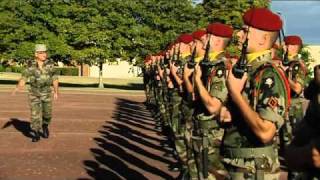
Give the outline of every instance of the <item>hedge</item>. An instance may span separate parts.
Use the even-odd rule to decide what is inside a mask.
[[[79,71],[77,67],[64,67],[62,68],[55,68],[55,70],[58,75],[67,76],[77,76],[79,75]]]
[[[55,70],[58,75],[67,76],[77,76],[79,75],[79,71],[77,67],[66,67],[58,68],[59,67],[55,68]],[[17,66],[13,66],[5,67],[4,66],[0,64],[0,72],[12,72],[19,73],[23,72],[24,68],[24,67]]]

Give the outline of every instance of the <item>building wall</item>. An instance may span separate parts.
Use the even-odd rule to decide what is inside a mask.
[[[124,78],[137,77],[140,72],[141,74],[141,70],[139,67],[131,65],[126,61],[119,61],[118,64],[112,64],[107,63],[103,64],[103,77],[108,78]],[[92,77],[99,77],[99,67],[97,66],[91,66],[89,72],[89,76]]]

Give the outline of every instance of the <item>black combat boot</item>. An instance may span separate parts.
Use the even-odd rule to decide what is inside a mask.
[[[49,133],[48,124],[43,124],[42,129],[43,130],[42,137],[45,138],[49,138]]]
[[[32,142],[38,142],[40,139],[40,135],[39,131],[35,131],[33,130],[32,138]]]

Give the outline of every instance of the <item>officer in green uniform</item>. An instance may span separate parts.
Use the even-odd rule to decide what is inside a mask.
[[[271,47],[277,39],[279,31],[282,27],[282,22],[279,16],[265,8],[253,8],[244,13],[243,20],[247,27],[244,32],[247,38],[248,45],[246,51],[247,66],[243,69],[248,71],[242,76],[240,69],[243,59],[236,64],[233,69],[228,72],[226,86],[227,84],[228,92],[230,97],[226,105],[231,114],[231,124],[225,128],[225,132],[221,149],[224,163],[230,175],[231,179],[280,179],[278,155],[276,144],[277,133],[284,123],[285,114],[288,108],[288,88],[285,81],[285,75],[275,66],[271,63]]]
[[[182,114],[182,98],[188,95],[186,92],[183,85],[183,70],[184,66],[188,61],[191,55],[191,51],[193,42],[193,37],[189,34],[183,34],[178,37],[178,44],[176,44],[178,55],[176,60],[171,61],[170,68],[171,74],[173,78],[174,89],[171,95],[172,105],[172,114],[171,118],[172,122],[172,130],[174,134],[174,138],[175,146],[178,156],[179,160],[182,165],[181,169],[182,173],[186,173],[187,167],[187,157],[186,144],[184,139],[185,127],[185,123]]]
[[[193,123],[192,119],[194,111],[196,98],[194,84],[194,73],[193,75],[194,67],[194,63],[199,63],[199,61],[203,59],[204,53],[205,52],[204,47],[207,38],[207,34],[206,30],[200,29],[192,33],[194,41],[194,45],[192,54],[195,53],[195,57],[190,57],[195,59],[190,62],[185,64],[183,76],[185,92],[188,94],[184,97],[182,101],[182,112],[183,118],[186,124],[185,133],[185,141],[187,149],[188,169],[190,179],[198,179],[198,172],[193,148],[192,139]]]
[[[21,90],[24,88],[26,82],[29,81],[30,86],[29,91],[29,99],[31,110],[31,128],[33,132],[32,142],[36,142],[40,140],[40,133],[41,129],[43,138],[49,138],[49,131],[48,127],[51,121],[52,117],[52,90],[51,85],[53,85],[53,97],[55,100],[58,99],[58,78],[55,72],[53,63],[47,60],[47,50],[46,45],[42,44],[37,44],[35,47],[35,60],[23,73],[14,92]]]
[[[227,89],[225,83],[226,72],[230,61],[226,59],[225,50],[233,34],[233,28],[227,25],[219,23],[213,23],[206,28],[210,38],[210,51],[208,59],[210,63],[209,67],[202,69],[197,64],[195,71],[195,84],[201,100],[197,105],[195,111],[195,118],[196,130],[200,142],[196,143],[197,147],[194,149],[203,156],[197,156],[199,171],[203,177],[205,173],[205,169],[209,170],[209,175],[208,179],[213,179],[217,176],[226,176],[227,174],[221,161],[219,148],[223,137],[223,130],[220,125],[219,120],[220,116],[218,116],[222,106],[227,100]],[[205,163],[202,161],[208,161],[208,167],[201,166]],[[209,149],[207,150],[208,155],[203,154],[205,148]],[[201,137],[203,132],[206,138]],[[202,60],[203,63],[206,60]],[[203,158],[207,156],[207,159]]]
[[[320,128],[320,121],[319,123],[320,115],[320,65],[314,66],[314,79],[310,82],[309,86],[305,90],[304,95],[310,102],[308,107],[304,118],[297,128],[294,138],[291,143],[286,149],[286,159],[290,170],[303,172],[299,174],[299,179],[304,180],[319,180],[320,178]]]

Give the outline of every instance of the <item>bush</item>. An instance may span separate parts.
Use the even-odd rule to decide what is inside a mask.
[[[4,72],[5,71],[5,67],[0,64],[0,72]]]
[[[58,75],[65,76],[78,76],[79,72],[78,68],[76,67],[64,67],[62,68],[55,68],[55,70]]]
[[[23,67],[18,66],[15,66],[11,67],[11,69],[12,71],[10,72],[21,73],[23,72],[25,68]]]
[[[12,72],[12,68],[10,67],[6,67],[5,70],[5,72]]]
[[[0,72],[10,72],[19,73],[23,72],[24,68],[25,67],[17,66],[10,66],[6,67],[2,65],[0,65]]]

